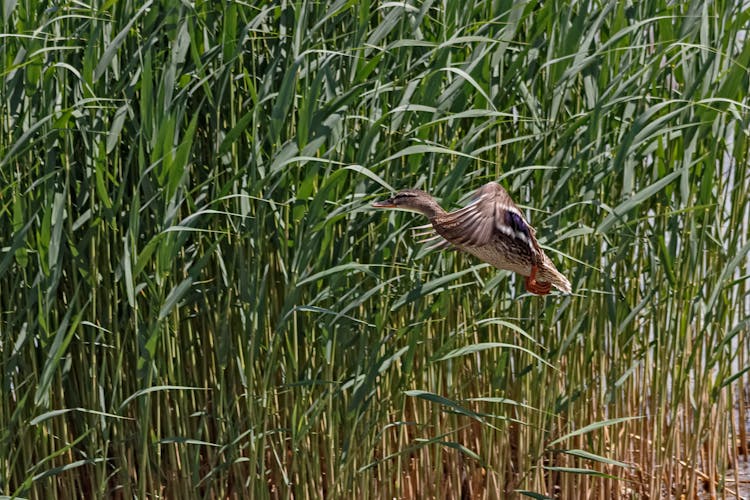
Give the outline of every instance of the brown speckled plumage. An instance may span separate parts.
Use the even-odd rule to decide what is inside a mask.
[[[437,234],[427,240],[435,241],[435,248],[456,247],[498,268],[512,271],[525,276],[527,289],[533,293],[546,294],[552,285],[566,293],[572,293],[571,285],[564,275],[558,272],[553,263],[539,246],[535,236],[535,230],[530,226],[505,190],[497,183],[491,182],[478,189],[467,206],[452,213],[446,213],[429,194],[420,190],[404,190],[387,200],[373,204],[378,208],[394,208],[419,212],[428,217]]]

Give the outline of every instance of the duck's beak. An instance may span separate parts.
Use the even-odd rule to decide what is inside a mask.
[[[395,202],[394,202],[393,198],[389,198],[389,199],[382,201],[374,202],[371,207],[378,208],[395,208],[396,206]]]

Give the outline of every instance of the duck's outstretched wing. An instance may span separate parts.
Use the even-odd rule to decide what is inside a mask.
[[[468,205],[459,210],[439,217],[439,223],[435,226],[441,236],[451,243],[464,247],[479,247],[493,242],[496,238],[500,238],[506,243],[511,245],[519,251],[530,256],[533,263],[543,262],[543,254],[535,237],[535,231],[527,222],[504,188],[495,182],[490,182],[476,191]]]
[[[429,224],[412,227],[412,234],[414,238],[418,238],[417,242],[424,245],[428,245],[427,250],[429,251],[449,249],[455,249],[456,247],[436,232],[432,224]]]

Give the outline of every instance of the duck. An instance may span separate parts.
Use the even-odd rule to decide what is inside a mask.
[[[416,228],[428,230],[421,236],[429,236],[422,242],[432,242],[432,249],[454,248],[472,255],[500,269],[511,271],[525,277],[525,287],[528,292],[538,295],[548,295],[553,286],[565,294],[573,293],[568,279],[558,271],[553,263],[541,248],[536,238],[536,231],[526,220],[505,189],[496,182],[489,182],[474,192],[469,203],[464,207],[448,214],[428,192],[417,189],[406,189],[385,200],[373,203],[373,208],[402,210],[420,213],[428,218],[429,224]]]

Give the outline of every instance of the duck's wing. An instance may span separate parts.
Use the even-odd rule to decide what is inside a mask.
[[[455,248],[452,244],[436,232],[432,224],[429,224],[412,227],[412,234],[414,238],[419,238],[417,242],[421,244],[428,244],[427,250],[429,251]]]
[[[535,231],[527,222],[506,191],[497,183],[491,182],[478,189],[467,206],[454,212],[439,217],[435,227],[441,236],[453,244],[465,247],[477,247],[491,243],[497,238],[501,238],[507,243],[532,257],[533,261],[543,262],[543,254],[535,237]]]

